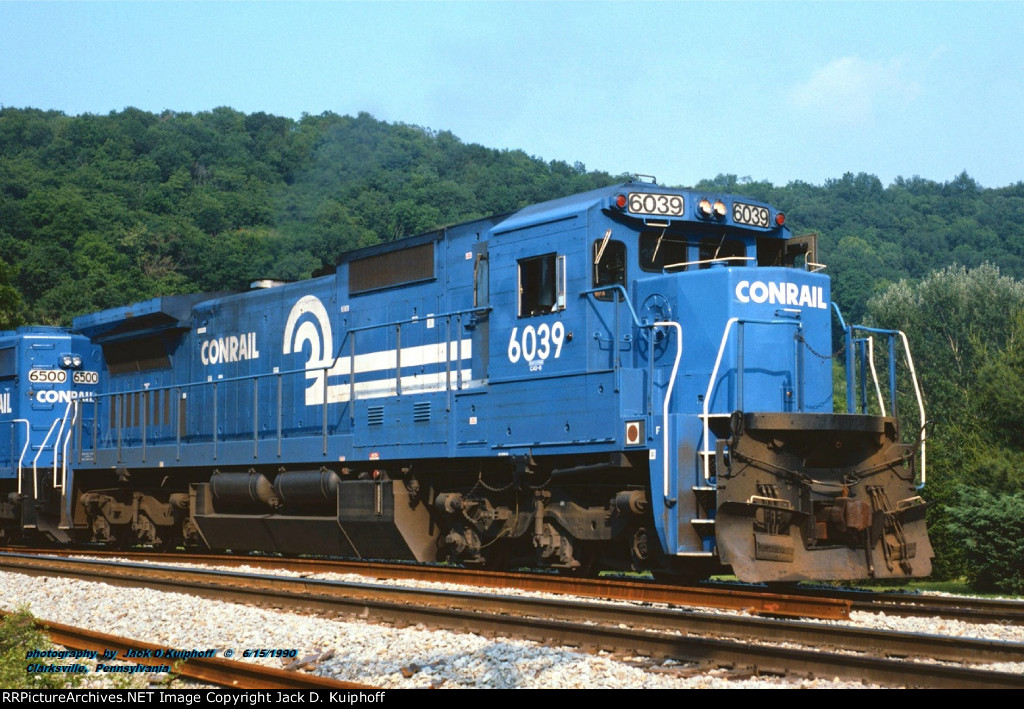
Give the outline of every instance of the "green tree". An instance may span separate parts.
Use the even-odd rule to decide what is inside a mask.
[[[958,499],[950,509],[948,526],[961,543],[967,562],[967,577],[972,586],[978,591],[1024,594],[1024,493],[994,495],[983,488],[963,486],[958,491]]]
[[[993,490],[1006,483],[1008,474],[1007,456],[1013,445],[1007,424],[1012,424],[1013,387],[997,393],[1007,378],[1012,378],[1020,357],[1020,326],[1014,326],[1024,315],[1024,283],[1001,274],[997,267],[987,264],[975,268],[951,267],[932,274],[920,282],[900,281],[869,302],[869,315],[874,325],[906,332],[928,406],[928,417],[936,422],[929,443],[928,499],[935,503],[928,518],[936,552],[935,573],[940,576],[960,576],[966,571],[963,541],[950,531],[948,512],[957,502],[958,488],[966,482]]]
[[[23,322],[22,314],[23,305],[19,292],[11,285],[13,281],[11,267],[2,259],[0,259],[0,330],[6,330],[15,328]]]

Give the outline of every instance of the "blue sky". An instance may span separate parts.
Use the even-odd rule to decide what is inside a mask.
[[[219,106],[284,115],[368,112],[380,119],[451,131],[465,142],[524,151],[545,160],[581,161],[588,169],[653,174],[664,184],[688,184],[725,172],[783,185],[795,179],[818,184],[849,171],[876,174],[886,185],[898,176],[948,181],[964,170],[987,188],[1024,181],[1024,2],[1009,2],[453,2],[0,2],[0,105],[103,114],[129,106],[151,111],[199,112]]]

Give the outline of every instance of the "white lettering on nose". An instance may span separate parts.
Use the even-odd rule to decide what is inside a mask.
[[[823,288],[819,286],[799,285],[795,283],[764,282],[758,281],[751,282],[745,280],[737,283],[734,293],[738,301],[742,303],[754,302],[759,304],[767,302],[771,304],[824,309],[828,309],[828,304],[825,300]]]

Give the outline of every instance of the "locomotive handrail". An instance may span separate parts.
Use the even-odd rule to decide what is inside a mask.
[[[677,345],[675,359],[663,402],[663,420],[662,424],[663,434],[663,495],[666,506],[671,506],[676,501],[669,497],[669,480],[670,476],[669,455],[669,405],[677,375],[682,352],[682,329],[679,323],[671,321],[659,321],[654,323],[654,327],[673,327],[677,333]]]
[[[663,401],[663,421],[662,425],[663,441],[662,465],[663,469],[663,497],[667,506],[674,504],[675,500],[670,497],[669,488],[670,483],[669,446],[670,441],[669,412],[669,405],[677,376],[682,353],[682,329],[679,323],[674,321],[658,321],[648,324],[640,321],[624,287],[620,283],[607,286],[585,290],[580,292],[581,297],[601,292],[614,291],[621,293],[631,315],[634,325],[639,328],[671,327],[677,331],[677,341],[676,354]]]
[[[687,267],[692,265],[713,264],[727,263],[731,261],[750,261],[757,260],[753,257],[737,256],[727,256],[710,259],[706,259],[666,264],[662,267],[665,269]]]
[[[54,462],[54,485],[55,489],[60,489],[62,493],[66,491],[67,471],[67,452],[68,446],[72,437],[73,429],[78,419],[78,414],[79,408],[78,403],[79,399],[71,399],[68,403],[68,407],[72,414],[71,424],[67,426],[67,432],[62,446],[61,459],[61,468],[62,472],[60,485],[57,484],[56,469],[56,458]],[[69,411],[65,410],[65,422]],[[64,423],[61,424],[63,429]]]
[[[919,426],[918,440],[920,448],[921,474],[921,479],[917,489],[923,488],[926,482],[926,456],[927,422],[923,398],[916,374],[916,371],[910,351],[908,339],[902,330],[888,330],[863,326],[849,326],[849,331],[858,330],[887,335],[891,337],[898,334],[903,344],[904,353],[914,390],[919,412]],[[892,379],[895,380],[895,362],[889,364],[893,368]],[[896,388],[893,380],[892,389],[892,396],[896,397]]]
[[[926,457],[927,419],[921,391],[906,334],[901,330],[891,330],[858,325],[847,325],[837,304],[833,302],[833,307],[847,340],[846,366],[847,372],[847,411],[853,414],[854,400],[853,394],[852,349],[852,334],[854,330],[869,333],[882,334],[889,337],[890,347],[890,392],[893,399],[893,415],[896,416],[896,395],[895,348],[893,342],[894,337],[898,335],[903,345],[904,356],[907,364],[919,411],[919,429],[917,438],[920,450],[921,472],[921,479],[917,489],[922,489],[926,483]],[[871,357],[872,371],[874,368],[872,352]]]
[[[352,367],[349,373],[350,401],[357,400],[354,388],[356,379],[354,342],[356,333],[380,328],[395,327],[399,329],[396,351],[396,373],[398,390],[401,394],[401,326],[443,318],[446,322],[445,389],[451,390],[451,364],[452,356],[451,318],[461,318],[467,315],[483,314],[492,311],[491,306],[477,306],[472,308],[457,310],[350,328],[346,330],[333,358],[316,367],[304,367],[281,371],[280,370],[162,386],[146,386],[101,394],[95,394],[90,397],[93,401],[108,399],[117,404],[114,417],[118,438],[118,462],[122,462],[120,441],[123,428],[127,427],[123,420],[123,397],[139,394],[145,396],[158,391],[174,392],[177,401],[187,398],[187,390],[211,385],[215,393],[219,385],[252,381],[255,396],[253,400],[254,420],[253,433],[254,457],[258,457],[259,430],[255,424],[258,408],[258,386],[260,381],[278,380],[277,432],[279,455],[282,436],[281,419],[281,381],[284,376],[322,372],[324,388],[323,421],[324,454],[326,455],[328,432],[326,409],[328,404],[327,391],[328,374],[346,355],[342,355],[347,345],[351,348]],[[212,440],[216,460],[219,439],[217,428],[217,400],[214,396]],[[143,407],[141,426],[141,449],[145,460],[148,406]],[[180,417],[176,417],[174,423],[179,459],[181,442]],[[454,350],[457,361],[462,361],[462,337],[457,335]],[[457,387],[462,387],[462,366],[457,368]],[[99,446],[98,436],[93,435],[93,450],[95,454]]]
[[[803,329],[803,323],[795,320],[771,320],[743,319],[735,317],[729,319],[726,323],[718,352],[706,392],[703,398],[703,412],[701,417],[703,422],[703,448],[702,452],[704,481],[710,485],[710,460],[711,452],[709,446],[709,410],[710,402],[731,329],[734,324],[741,324],[788,325],[796,327],[798,331]],[[738,344],[739,350],[739,363],[737,369],[737,396],[742,403],[742,374],[743,366],[742,335]],[[797,391],[803,382],[797,381]]]
[[[26,431],[25,444],[19,457],[17,469],[18,471],[18,479],[17,492],[20,498],[22,494],[22,479],[23,461],[26,453],[29,447],[31,434],[31,422],[27,419],[13,419],[9,422],[12,424],[12,454],[14,445],[14,428],[13,423],[22,422],[26,425]]]
[[[33,499],[38,499],[38,471],[37,466],[39,457],[46,449],[49,438],[55,427],[62,419],[55,418],[50,427],[38,451],[33,460]],[[54,456],[56,459],[56,444],[54,450]]]
[[[580,297],[610,291],[614,291],[618,292],[623,296],[622,301],[626,303],[632,318],[634,325],[639,328],[650,327],[654,325],[642,323],[639,319],[632,305],[625,287],[620,284],[615,284],[584,290],[579,293]]]
[[[352,328],[347,329],[345,334],[364,331],[378,328],[417,323],[430,319],[437,319],[476,313],[490,312],[493,308],[490,306],[478,306],[471,308],[421,316],[418,315],[414,317]],[[339,344],[339,354],[336,356],[335,361],[341,357],[340,352],[342,348]],[[345,338],[342,338],[343,345]]]
[[[339,352],[330,363],[313,368],[301,368],[265,373],[251,374],[206,381],[194,381],[162,386],[154,386],[121,390],[117,392],[99,393],[89,395],[91,399],[107,398],[119,395],[168,390],[199,387],[215,384],[255,380],[294,374],[302,374],[323,369],[328,370],[334,367],[342,357],[339,346]],[[484,312],[488,312],[493,308],[487,307],[478,307],[465,310],[431,315],[430,317],[439,319],[453,316]],[[401,324],[409,324],[426,319],[419,318],[415,320],[399,321],[372,325],[346,330],[346,334],[348,333]]]
[[[461,326],[462,316],[487,313],[492,310],[492,306],[476,306],[472,308],[450,311],[443,313],[412,317],[347,329],[339,342],[337,353],[331,363],[307,371],[323,370],[324,384],[324,443],[326,455],[326,436],[327,379],[330,370],[334,368],[343,357],[342,353],[346,342],[350,342],[351,369],[349,375],[350,401],[356,401],[355,384],[355,335],[359,332],[388,327],[396,327],[396,393],[401,396],[401,326],[431,319],[445,319],[446,324],[445,341],[445,390],[450,392],[451,386],[451,317],[457,317]],[[462,362],[462,337],[456,335],[456,361]],[[462,389],[462,366],[456,369],[458,388]],[[350,413],[350,418],[354,417],[354,409]]]
[[[71,427],[68,427],[67,438],[64,437],[64,432],[68,415],[71,410],[74,399],[69,399],[63,415],[60,420],[61,424],[57,434],[54,445],[53,476],[53,484],[54,488],[63,490],[63,486],[57,484],[57,471],[59,455],[59,448],[62,448],[66,455],[66,444],[71,434]],[[63,467],[66,471],[66,460]],[[64,444],[60,442],[64,438]]]
[[[876,396],[878,401],[881,415],[886,417],[886,412],[884,400],[882,396],[874,361],[874,353],[873,349],[874,337],[866,338],[868,349],[868,362],[876,392]]]

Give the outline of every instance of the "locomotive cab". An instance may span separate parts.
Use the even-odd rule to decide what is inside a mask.
[[[744,580],[757,581],[916,576],[930,574],[931,551],[924,524],[925,506],[919,492],[922,475],[924,406],[908,437],[902,434],[896,410],[896,349],[890,345],[890,416],[876,380],[877,402],[862,400],[860,414],[854,414],[852,357],[845,363],[851,381],[848,413],[833,413],[832,307],[828,280],[815,260],[816,236],[793,237],[782,214],[757,201],[723,195],[682,194],[653,187],[632,187],[613,198],[604,212],[637,233],[638,264],[628,290],[636,311],[635,368],[647,368],[662,415],[652,417],[653,428],[663,430],[660,465],[652,452],[651,477],[652,505],[661,543],[674,552],[673,566],[688,557],[714,556]],[[851,330],[842,323],[851,354],[854,349]],[[616,228],[610,231],[626,244],[630,239]],[[875,333],[892,341],[898,333]],[[913,375],[909,351],[904,353]]]

